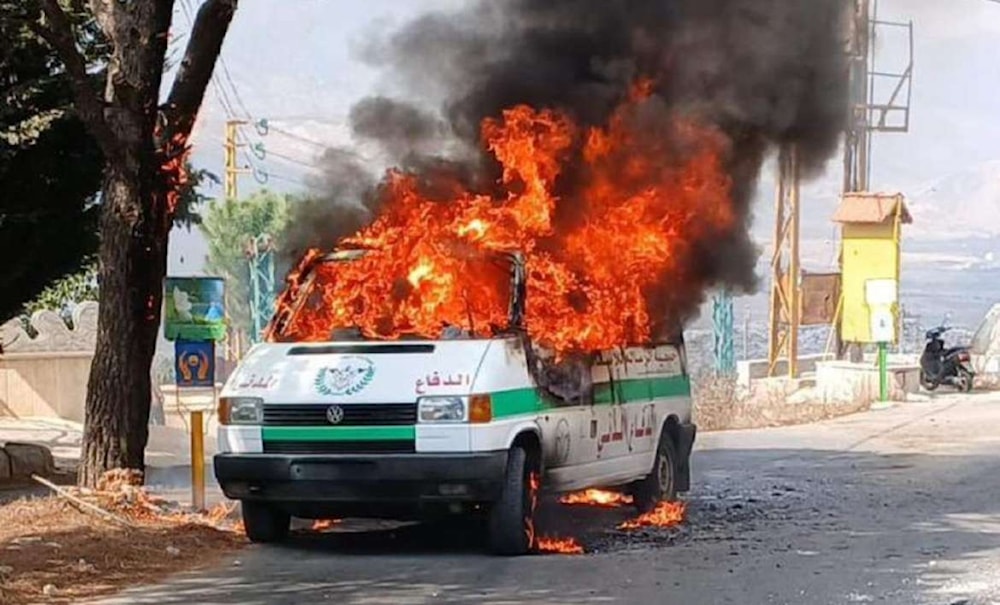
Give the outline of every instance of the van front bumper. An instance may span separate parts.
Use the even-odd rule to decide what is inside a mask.
[[[355,503],[386,504],[469,502],[491,502],[499,497],[506,473],[507,451],[470,454],[318,455],[220,454],[214,457],[215,475],[225,495],[230,499],[290,503],[343,504]]]

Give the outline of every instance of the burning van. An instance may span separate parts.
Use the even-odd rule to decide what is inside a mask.
[[[356,321],[368,310],[336,299],[333,283],[378,251],[346,250],[309,256],[291,278],[264,342],[251,350],[226,385],[220,400],[219,452],[214,461],[215,473],[227,497],[241,501],[247,535],[255,542],[276,542],[288,536],[291,518],[366,517],[416,519],[443,514],[481,515],[491,547],[497,554],[520,555],[536,547],[534,516],[540,491],[559,493],[596,487],[626,490],[640,509],[648,510],[690,488],[689,457],[695,437],[684,348],[680,331],[653,338],[651,344],[589,353],[551,351],[535,342],[526,326],[533,307],[525,260],[520,254],[500,253],[479,257],[463,267],[469,283],[480,291],[429,301],[442,307],[455,300],[466,301],[460,312],[439,314],[448,320],[430,330],[414,317],[411,322]],[[425,271],[417,267],[398,287],[413,287]]]

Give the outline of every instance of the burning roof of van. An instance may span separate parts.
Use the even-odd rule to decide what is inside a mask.
[[[519,105],[482,124],[482,142],[503,166],[503,191],[497,196],[459,189],[444,203],[423,197],[413,176],[395,171],[388,176],[383,213],[370,225],[344,242],[370,246],[374,251],[355,261],[318,266],[322,303],[294,324],[301,340],[326,339],[334,327],[357,326],[371,338],[395,338],[407,333],[437,338],[446,325],[505,325],[509,303],[509,273],[487,262],[493,252],[518,251],[525,255],[527,296],[526,328],[532,339],[558,350],[597,350],[649,340],[652,325],[649,292],[662,282],[686,282],[685,268],[696,262],[692,242],[727,237],[728,231],[738,227],[731,209],[730,182],[721,165],[726,140],[713,128],[683,121],[667,124],[669,131],[654,133],[639,131],[636,118],[649,98],[645,83],[623,103],[606,127],[581,128],[565,113]],[[575,169],[589,171],[579,190],[557,196],[554,185],[572,158],[584,156]],[[555,229],[560,204],[572,204],[579,210],[573,224]],[[683,138],[690,150],[682,155],[669,148]]]
[[[351,327],[376,340],[410,335],[437,339],[449,325],[480,333],[506,325],[511,297],[509,272],[491,260],[497,251],[523,254],[526,291],[524,327],[533,341],[560,352],[585,352],[647,342],[663,328],[691,317],[712,285],[752,289],[756,254],[748,233],[752,190],[767,150],[777,144],[797,144],[807,170],[816,170],[835,147],[843,119],[844,63],[840,38],[844,3],[837,0],[785,0],[764,6],[747,0],[692,0],[582,3],[570,0],[481,1],[457,13],[424,16],[368,50],[418,104],[381,97],[360,102],[350,116],[355,137],[378,147],[391,166],[377,183],[368,181],[351,152],[330,151],[325,183],[333,193],[329,206],[302,205],[286,249],[364,247],[372,251],[350,262],[314,265],[310,301],[287,327],[296,340],[326,340],[335,328]],[[427,100],[440,99],[441,112],[426,112]]]

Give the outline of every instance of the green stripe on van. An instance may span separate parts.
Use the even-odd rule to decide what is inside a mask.
[[[632,379],[616,382],[615,386],[619,391],[621,400],[626,403],[673,397],[691,396],[690,379],[686,376],[674,376],[643,379]],[[500,418],[537,413],[555,406],[541,398],[535,388],[525,388],[493,393],[492,397],[494,418]],[[615,401],[610,383],[594,384],[594,400],[596,405],[612,405]]]
[[[545,409],[551,406],[538,395],[537,388],[527,388],[496,392],[491,394],[493,417],[498,418],[528,414],[532,414]]]
[[[657,378],[650,380],[651,397],[655,399],[671,397],[689,397],[691,394],[691,385],[688,376],[676,376],[678,377],[661,378]]]
[[[355,427],[262,427],[262,437],[264,441],[356,441],[411,440],[416,438],[414,426],[359,426]],[[626,403],[673,397],[691,396],[690,380],[685,376],[624,380],[615,383],[622,400]],[[539,396],[537,389],[532,387],[492,393],[493,417],[497,419],[538,413],[556,407]],[[614,401],[610,382],[594,384],[594,399],[596,405],[611,405]]]
[[[385,440],[394,441],[415,440],[416,436],[415,426],[362,426],[340,427],[262,427],[262,437],[263,441],[358,441],[378,441]]]

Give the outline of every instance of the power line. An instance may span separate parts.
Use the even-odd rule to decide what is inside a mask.
[[[316,191],[322,191],[322,189],[315,185],[310,184],[300,180],[288,177],[278,174],[269,173],[269,178],[276,180],[290,183],[298,185]]]
[[[245,104],[231,75],[227,65],[223,57],[219,57],[223,75],[229,83],[238,104],[247,118],[251,118],[252,115]]]
[[[316,165],[315,161],[301,158],[264,148],[260,143],[261,155],[254,153],[258,160],[266,162],[269,157],[273,156],[294,164],[311,169],[315,169]],[[239,131],[237,135],[238,140],[243,144],[252,149],[256,149],[256,146],[251,146],[249,140],[243,132]]]
[[[308,144],[324,149],[327,149],[331,146],[288,131],[269,124],[269,130],[280,134],[292,139]]]
[[[228,119],[232,119],[237,113],[233,108],[233,104],[227,92],[217,71],[213,70],[211,81],[217,97]],[[225,59],[220,54],[218,61],[233,88],[233,96],[236,97],[247,117],[250,115],[242,101],[237,89],[228,74],[228,69],[225,64]],[[181,0],[181,7],[189,24],[193,27],[195,20],[195,12],[189,0]]]
[[[287,155],[269,150],[267,153],[268,156],[273,156],[291,163],[311,169],[315,169],[316,167],[315,163],[303,161]]]

